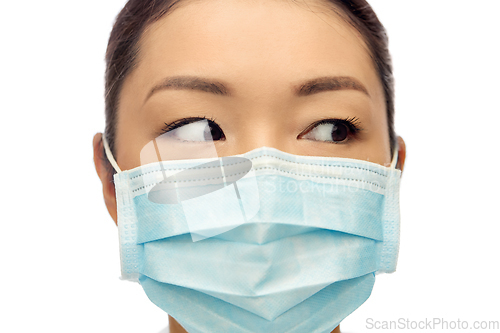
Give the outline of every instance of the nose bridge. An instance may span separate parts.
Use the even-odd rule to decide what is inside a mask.
[[[242,153],[264,146],[275,148],[286,152],[286,145],[289,122],[286,113],[286,101],[282,100],[283,92],[271,91],[268,90],[263,93],[255,96],[246,102],[247,106],[244,111],[244,115],[240,119],[236,133],[238,150]]]
[[[238,132],[237,148],[241,153],[265,146],[275,148],[284,151],[285,147],[281,129],[277,128],[276,123],[271,121],[266,121],[260,120],[255,122],[250,121]]]

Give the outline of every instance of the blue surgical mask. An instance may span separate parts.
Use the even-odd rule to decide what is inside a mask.
[[[347,316],[359,307],[370,295],[377,273],[395,272],[399,246],[399,188],[401,172],[395,168],[396,155],[390,167],[353,159],[293,155],[266,146],[243,154],[229,157],[159,161],[121,172],[105,143],[106,154],[118,172],[114,177],[116,190],[122,278],[139,282],[152,302],[172,316],[190,333],[225,332],[267,332],[331,332]]]

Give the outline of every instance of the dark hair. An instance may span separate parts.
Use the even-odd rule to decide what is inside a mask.
[[[105,112],[106,120],[105,133],[111,152],[115,153],[115,143],[116,127],[120,93],[125,79],[135,66],[138,53],[138,43],[146,27],[164,16],[183,0],[129,0],[117,17],[109,39],[106,55],[105,96]],[[340,9],[339,14],[345,18],[363,37],[369,49],[384,90],[390,141],[391,154],[394,150],[396,139],[394,128],[394,84],[391,59],[388,48],[388,39],[385,29],[366,0],[321,0]],[[107,165],[111,171],[112,169],[108,161]]]

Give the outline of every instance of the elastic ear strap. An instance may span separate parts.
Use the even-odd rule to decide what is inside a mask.
[[[391,162],[391,166],[389,166],[393,169],[397,167],[396,166],[398,161],[398,154],[399,146],[397,142],[396,141],[396,145],[395,145],[393,157]]]
[[[106,134],[104,133],[103,132],[102,137],[103,143],[105,151],[106,156],[108,160],[115,170],[119,173],[121,172],[121,170],[118,165],[112,154],[107,141],[106,138]]]

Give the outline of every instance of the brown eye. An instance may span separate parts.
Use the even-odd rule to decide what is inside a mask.
[[[225,136],[221,128],[212,120],[201,118],[185,118],[168,125],[163,131],[164,132],[163,136],[173,139],[188,142],[207,142],[212,141],[225,140]]]
[[[225,138],[224,134],[222,130],[215,122],[211,121],[209,121],[209,122],[205,128],[204,132],[204,136],[206,141],[213,141],[224,140]]]
[[[332,141],[334,141],[338,142],[343,141],[347,138],[349,131],[346,125],[345,124],[341,124],[335,125],[332,124],[331,133]]]
[[[317,123],[302,136],[300,137],[302,138],[310,140],[338,143],[346,142],[350,136],[354,135],[359,129],[351,120],[347,119],[344,120],[340,119],[327,119]]]

